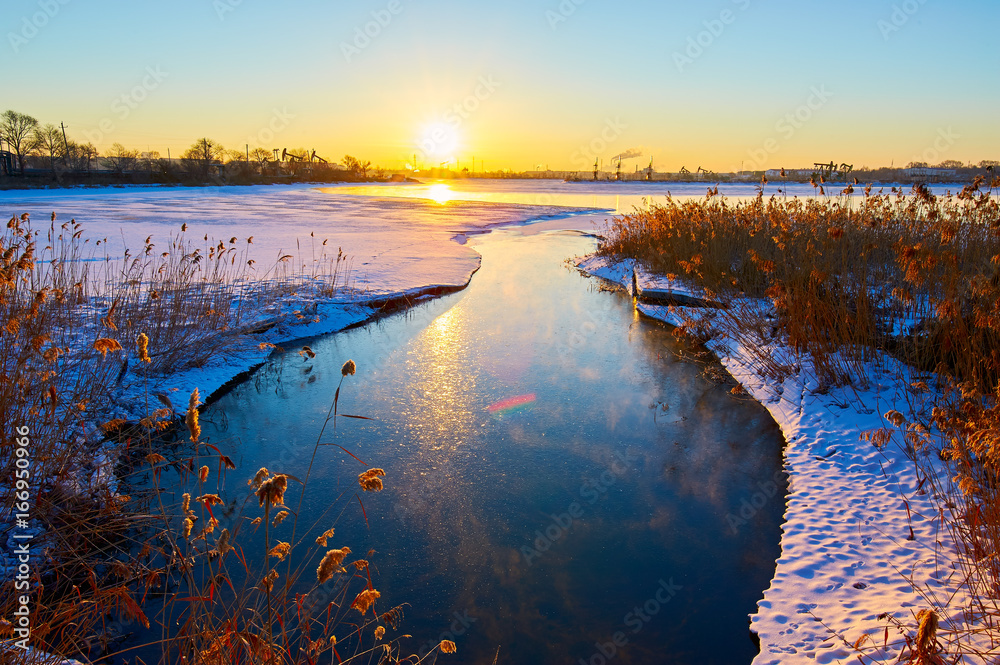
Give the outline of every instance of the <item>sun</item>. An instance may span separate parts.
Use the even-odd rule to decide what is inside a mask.
[[[442,163],[453,161],[460,145],[461,139],[458,128],[452,124],[441,122],[435,122],[424,127],[417,143],[417,147],[425,161],[429,162],[428,166],[437,166]]]

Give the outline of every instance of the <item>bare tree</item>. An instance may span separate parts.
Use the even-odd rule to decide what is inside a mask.
[[[32,149],[34,145],[35,130],[38,126],[38,121],[31,116],[8,109],[0,118],[0,136],[10,147],[17,157],[21,174],[24,175],[25,163],[25,157]]]
[[[244,179],[250,176],[251,170],[250,162],[248,161],[246,152],[234,149],[224,150],[223,158],[225,163],[225,173],[228,178]]]
[[[63,135],[57,127],[50,123],[43,126],[37,126],[34,131],[34,149],[43,156],[47,155],[49,160],[49,169],[55,176],[56,172],[56,155],[61,153],[65,154],[66,150]]]
[[[345,155],[342,161],[345,168],[349,171],[356,174],[361,172],[361,165],[360,161],[356,158],[350,155]]]
[[[224,160],[227,164],[235,162],[247,162],[246,152],[234,149],[228,149],[224,151]]]
[[[345,155],[343,161],[345,168],[357,176],[359,176],[363,179],[367,177],[367,173],[371,168],[371,161],[362,161],[350,155]]]
[[[114,143],[105,156],[112,168],[112,171],[116,174],[121,174],[127,171],[131,171],[135,167],[140,155],[139,151],[125,148],[121,143]]]
[[[226,153],[222,145],[208,138],[202,138],[197,141],[182,155],[186,167],[189,171],[194,171],[200,174],[206,179],[209,175],[212,167],[217,161],[221,161]]]
[[[257,164],[260,174],[264,176],[267,165],[273,160],[273,152],[266,149],[258,147],[253,150],[250,154],[251,160]]]
[[[92,161],[98,157],[98,151],[91,143],[79,144],[74,141],[70,140],[67,151],[68,167],[72,170],[89,172],[90,170]]]
[[[143,152],[140,157],[143,168],[147,170],[151,177],[153,172],[153,171],[159,167],[161,156],[158,151]]]

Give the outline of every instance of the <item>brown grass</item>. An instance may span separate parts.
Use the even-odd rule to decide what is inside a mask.
[[[1000,307],[1000,204],[979,181],[954,197],[938,198],[921,188],[912,195],[864,192],[864,196],[805,200],[758,196],[750,201],[733,204],[711,193],[704,201],[674,202],[613,220],[602,249],[605,254],[636,259],[650,270],[691,280],[731,307],[719,313],[723,323],[744,336],[751,331],[767,338],[782,333],[790,347],[813,358],[820,378],[830,386],[864,378],[877,350],[884,350],[921,369],[944,369],[959,382],[971,381],[987,389],[995,383],[1000,362]],[[766,311],[757,307],[762,300],[768,304]]]
[[[870,186],[858,197],[850,186],[840,196],[806,200],[761,196],[734,205],[712,191],[700,201],[673,201],[611,221],[600,251],[610,257],[634,260],[650,271],[670,275],[698,287],[725,306],[702,316],[688,316],[678,332],[705,339],[715,337],[740,343],[762,376],[778,380],[803,369],[815,373],[822,390],[835,386],[864,387],[891,364],[884,361],[891,356],[905,363],[896,378],[910,401],[909,413],[888,412],[885,428],[864,436],[880,449],[894,440],[915,460],[926,491],[932,491],[959,550],[956,555],[968,597],[962,626],[949,625],[949,653],[977,655],[981,644],[1000,642],[1000,359],[1000,207],[994,183],[980,178],[955,195],[937,197],[920,185],[909,192],[874,193]],[[936,645],[937,614],[921,614],[916,631],[906,637],[911,662],[941,662],[944,653]],[[781,346],[793,350],[786,358],[774,353]]]
[[[148,239],[142,251],[116,258],[94,254],[81,226],[72,220],[35,233],[27,215],[11,218],[0,236],[0,502],[5,530],[15,487],[15,445],[19,428],[30,427],[32,523],[45,531],[32,542],[31,617],[33,648],[69,657],[111,653],[116,648],[108,626],[117,622],[151,623],[144,606],[152,597],[163,598],[168,608],[161,646],[167,663],[198,656],[202,662],[306,662],[303,653],[331,653],[332,640],[303,642],[342,619],[354,598],[345,584],[336,600],[345,611],[306,620],[289,589],[304,566],[281,577],[265,555],[264,570],[252,570],[240,545],[241,531],[254,523],[252,519],[231,530],[221,529],[213,513],[222,497],[209,490],[205,465],[222,477],[234,464],[222,454],[201,455],[198,396],[193,394],[186,421],[195,455],[184,457],[159,445],[179,416],[170,403],[147,405],[142,422],[104,421],[119,383],[129,369],[149,378],[202,363],[257,326],[259,311],[290,296],[330,297],[345,287],[349,264],[342,252],[332,253],[315,241],[310,260],[281,257],[269,271],[258,272],[247,257],[246,241],[232,239],[198,248],[179,233],[162,251]],[[154,489],[132,497],[115,495],[104,485],[80,487],[103,435],[116,436],[124,449],[122,466],[136,476],[150,475]],[[158,484],[165,471],[197,468],[200,492],[182,507],[162,505]],[[264,529],[272,528],[271,512],[284,504],[281,474],[260,481],[270,488],[261,503]],[[13,616],[17,595],[11,579],[0,587],[0,618]],[[281,544],[269,538],[269,549],[289,560],[297,542]],[[339,635],[342,641],[376,626],[377,617]],[[238,564],[245,587],[235,587],[227,570]],[[269,609],[244,622],[246,607],[264,607]],[[9,625],[0,621],[0,638],[8,638]],[[379,646],[398,654],[397,641]],[[308,320],[311,315],[296,311],[295,320]],[[181,618],[179,633],[170,621]],[[288,512],[272,521],[276,527]]]

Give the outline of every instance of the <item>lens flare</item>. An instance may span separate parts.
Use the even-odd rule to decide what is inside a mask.
[[[536,401],[536,393],[529,394],[508,398],[495,403],[488,407],[488,411],[495,416],[500,416],[526,410]]]

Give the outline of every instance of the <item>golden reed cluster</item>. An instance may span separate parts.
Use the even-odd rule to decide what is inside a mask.
[[[383,482],[380,477],[385,477],[385,471],[380,468],[373,468],[367,470],[359,475],[358,480],[361,489],[366,492],[377,492],[383,490]]]

